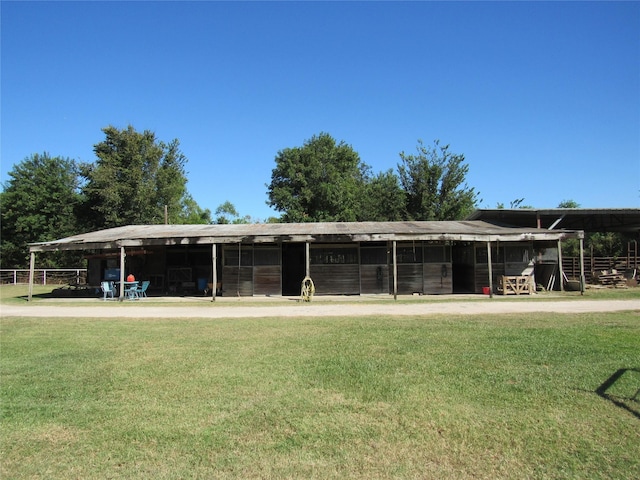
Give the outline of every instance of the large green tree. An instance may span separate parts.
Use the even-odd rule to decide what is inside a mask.
[[[234,205],[230,201],[226,201],[218,206],[215,212],[216,218],[214,223],[221,224],[247,224],[252,223],[252,219],[249,215],[241,216]]]
[[[94,229],[115,227],[130,224],[151,224],[164,222],[166,205],[169,223],[182,223],[185,212],[185,203],[190,203],[186,187],[187,181],[185,171],[186,158],[179,149],[179,143],[177,139],[167,143],[157,140],[154,133],[147,130],[141,133],[137,132],[132,126],[122,130],[110,126],[103,129],[106,139],[95,145],[94,150],[97,159],[95,163],[82,165],[82,174],[86,181],[83,190],[86,200],[87,226]],[[194,211],[187,204],[186,212]]]
[[[52,157],[47,153],[31,155],[18,164],[8,173],[9,179],[4,186],[0,198],[1,223],[0,228],[0,261],[3,268],[26,268],[29,263],[28,243],[54,240],[77,233],[75,210],[80,202],[78,187],[77,164],[68,158]],[[68,267],[78,265],[79,258],[72,253],[61,252],[41,255],[39,259],[41,267]]]
[[[474,210],[479,196],[472,187],[468,187],[465,181],[469,166],[465,162],[464,155],[451,153],[448,145],[441,145],[437,139],[431,147],[426,145],[418,139],[417,154],[400,153],[401,161],[398,165],[398,170],[401,184],[407,195],[407,215],[410,220],[456,220],[464,218]]]
[[[212,224],[213,222],[211,215],[211,211],[208,209],[204,209],[200,207],[190,194],[184,194],[182,201],[182,209],[178,221],[181,224]]]
[[[389,170],[367,178],[364,187],[360,203],[359,221],[403,221],[406,217],[406,195],[399,183],[398,176],[391,170]]]
[[[302,147],[287,148],[278,152],[275,160],[277,165],[272,171],[271,181],[268,185],[268,204],[283,214],[282,220],[286,222],[308,222],[355,221],[359,219],[360,205],[360,198],[363,190],[366,167],[360,160],[358,153],[350,146],[343,142],[338,142],[327,133],[322,133],[305,142]]]

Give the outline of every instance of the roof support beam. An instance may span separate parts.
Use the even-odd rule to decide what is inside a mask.
[[[488,271],[488,278],[489,284],[490,298],[493,298],[493,278],[492,265],[492,261],[491,242],[487,240],[486,244],[487,248]]]
[[[561,240],[557,241],[558,256],[558,260],[560,287],[560,291],[564,291],[564,279],[565,275],[564,273],[562,261],[562,244]]]
[[[120,284],[119,301],[123,301],[125,297],[124,295],[125,283],[125,259],[126,255],[124,245],[120,249]]]
[[[397,300],[398,283],[398,279],[397,256],[397,242],[394,240],[392,243],[393,270],[393,290],[394,300]]]
[[[211,301],[215,303],[217,292],[217,247],[214,242],[212,245],[212,297]]]
[[[584,295],[586,280],[585,282],[584,265],[584,242],[583,238],[579,238],[580,256],[580,287],[581,295]]]
[[[563,214],[563,215],[554,221],[551,226],[548,227],[548,230],[552,230],[565,218],[566,214]]]
[[[31,251],[30,254],[30,261],[29,276],[28,299],[29,303],[32,300],[33,290],[34,275],[35,267],[35,252]]]

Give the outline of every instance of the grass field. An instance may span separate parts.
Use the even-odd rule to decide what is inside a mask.
[[[581,478],[640,479],[640,314],[631,312],[590,315],[539,314],[526,316],[393,318],[389,317],[222,320],[198,319],[112,320],[3,318],[1,325],[1,479],[125,478],[129,479],[226,478]]]

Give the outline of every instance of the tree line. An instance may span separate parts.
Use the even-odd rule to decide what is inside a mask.
[[[251,217],[240,215],[231,202],[225,201],[216,208],[214,219],[210,210],[199,206],[187,190],[186,159],[176,139],[166,143],[158,139],[152,131],[137,132],[132,126],[122,129],[110,126],[102,129],[105,138],[94,146],[95,161],[87,163],[37,152],[14,166],[0,194],[1,221],[0,228],[0,265],[5,268],[24,268],[28,263],[28,243],[48,241],[84,232],[133,224],[182,224],[247,223],[252,221]],[[464,183],[468,168],[463,155],[451,153],[448,146],[436,142],[430,147],[419,141],[415,155],[401,152],[397,175],[391,170],[375,174],[350,145],[335,140],[328,133],[319,133],[299,147],[286,148],[277,153],[270,182],[267,186],[268,204],[282,215],[268,222],[448,220],[464,217],[475,208],[478,194]],[[57,252],[41,256],[41,263],[47,267],[67,266],[78,262],[77,252]]]
[[[213,219],[211,211],[198,205],[187,190],[186,159],[176,138],[166,144],[148,130],[139,133],[132,126],[122,129],[110,126],[102,129],[105,138],[94,146],[95,161],[88,163],[42,154],[34,154],[14,166],[0,193],[0,265],[4,268],[25,268],[28,264],[28,243],[49,241],[85,232],[120,226],[169,223],[174,224],[251,223],[251,217],[241,215],[230,201],[225,201],[218,206]],[[338,142],[329,133],[319,133],[301,145],[277,151],[265,202],[281,215],[266,220],[270,222],[301,222],[458,220],[467,217],[477,206],[479,193],[465,183],[469,168],[464,155],[455,153],[437,140],[428,145],[419,140],[414,153],[400,152],[397,168],[375,173],[351,146],[342,141]],[[42,266],[53,268],[79,264],[78,252],[53,252],[39,257]],[[521,206],[523,199],[516,199],[510,206]]]
[[[464,182],[469,169],[463,155],[451,153],[448,145],[442,145],[436,140],[433,145],[426,145],[419,139],[416,153],[410,154],[401,151],[396,174],[392,169],[374,175],[370,166],[361,160],[357,152],[344,142],[338,142],[327,133],[322,133],[307,140],[302,147],[287,148],[278,152],[275,159],[276,165],[272,171],[271,182],[267,185],[268,204],[282,214],[281,221],[288,222],[442,220],[463,219],[475,209],[478,193]]]

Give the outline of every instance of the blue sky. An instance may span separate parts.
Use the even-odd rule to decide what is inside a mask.
[[[448,143],[452,152],[464,154],[470,170],[466,182],[480,192],[480,208],[493,208],[520,198],[535,208],[552,208],[570,198],[586,208],[640,207],[640,2],[83,2],[1,2],[1,178],[4,183],[12,166],[32,154],[45,152],[82,161],[94,161],[93,146],[104,139],[101,129],[109,125],[154,131],[161,141],[179,140],[188,161],[188,189],[200,206],[211,209],[230,200],[242,214],[261,220],[276,214],[264,203],[277,152],[298,145],[324,131],[352,146],[375,173],[397,168],[400,152],[414,153],[418,139]]]

